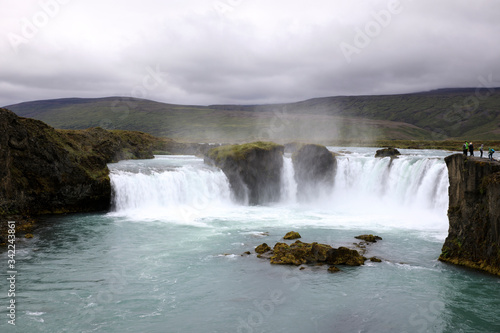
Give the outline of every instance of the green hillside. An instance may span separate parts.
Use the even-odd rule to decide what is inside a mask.
[[[27,102],[5,107],[21,116],[39,119],[57,128],[70,129],[81,129],[98,126],[109,129],[136,130],[180,140],[194,142],[236,142],[260,140],[271,140],[279,142],[300,141],[331,142],[341,140],[356,142],[366,142],[376,140],[436,140],[443,139],[500,140],[500,89],[445,89],[422,93],[376,96],[348,96],[317,98],[296,103],[252,106],[230,105],[197,106],[168,104],[146,100],[118,97],[91,99],[74,98]]]

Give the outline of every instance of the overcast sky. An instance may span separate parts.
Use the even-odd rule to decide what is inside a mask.
[[[204,105],[213,104],[252,104],[290,102],[323,96],[402,93],[450,87],[500,86],[500,0],[408,0],[392,1],[364,0],[120,0],[0,0],[0,106],[24,101],[70,97],[130,96],[171,103]]]

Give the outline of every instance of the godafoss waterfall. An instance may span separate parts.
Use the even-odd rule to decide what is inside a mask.
[[[244,191],[236,196],[227,175],[219,169],[194,156],[158,156],[150,160],[127,160],[109,165],[113,197],[111,210],[103,213],[79,214],[46,218],[33,239],[21,240],[23,250],[17,252],[18,319],[16,332],[331,332],[500,332],[500,282],[497,277],[443,263],[438,260],[448,229],[448,172],[443,159],[449,152],[426,150],[402,150],[399,158],[374,158],[375,148],[329,148],[338,153],[332,186],[316,186],[304,196],[295,176],[296,170],[288,153],[283,157],[278,196],[266,203],[252,203],[252,193]],[[257,257],[255,247],[265,242],[271,247],[278,242],[293,244],[282,237],[291,230],[301,233],[300,241],[363,250],[364,257],[377,257],[381,262],[366,260],[362,266],[338,265],[339,273],[329,273],[327,265],[271,265],[267,259]],[[354,237],[362,234],[373,234],[383,238],[375,243],[363,243]],[[7,331],[7,320],[0,321],[0,331]]]

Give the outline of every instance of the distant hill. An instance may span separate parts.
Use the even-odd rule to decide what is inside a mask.
[[[282,142],[303,141],[332,142],[338,140],[359,141],[400,139],[405,140],[432,140],[445,139],[500,140],[500,88],[465,88],[461,89],[442,89],[427,92],[393,95],[323,97],[293,103],[261,105],[219,105],[203,106],[167,104],[148,100],[120,97],[112,97],[91,99],[71,98],[27,102],[5,106],[20,116],[39,119],[57,128],[70,129],[82,129],[94,127],[143,131],[158,136],[164,136],[191,142],[225,142],[248,141],[260,139]]]

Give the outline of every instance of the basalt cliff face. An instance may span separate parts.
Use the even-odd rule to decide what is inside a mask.
[[[449,173],[449,205],[448,214],[450,226],[448,235],[442,249],[439,260],[478,269],[500,275],[500,163],[472,157],[465,157],[461,154],[455,154],[445,158]]]
[[[256,142],[238,145],[230,145],[213,148],[207,154],[205,158],[205,163],[217,166],[226,174],[232,189],[233,193],[237,200],[242,201],[247,201],[250,205],[264,204],[279,201],[281,194],[281,176],[283,165],[283,160],[284,146],[270,142]]]
[[[93,211],[109,209],[111,194],[111,188],[107,163],[130,158],[153,158],[153,151],[159,143],[158,139],[140,132],[120,131],[109,131],[99,128],[75,131],[69,130],[56,130],[41,121],[19,117],[7,109],[0,109],[0,217],[17,214],[28,215]]]

